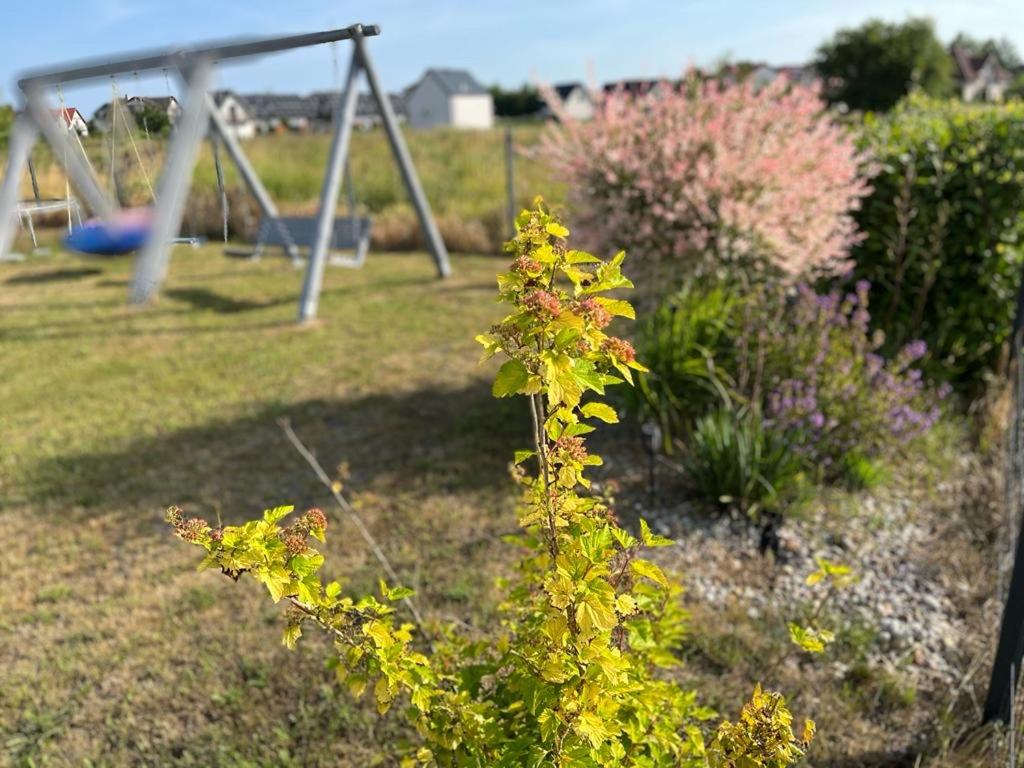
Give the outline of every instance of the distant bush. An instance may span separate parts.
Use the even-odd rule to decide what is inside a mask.
[[[867,118],[865,147],[878,160],[873,192],[864,201],[856,219],[866,236],[852,251],[855,278],[871,281],[876,325],[886,331],[886,349],[893,351],[915,339],[925,339],[931,352],[927,365],[934,372],[949,376],[959,386],[970,388],[998,361],[1002,346],[1009,339],[1024,250],[1024,103],[972,105],[914,97],[903,102],[885,118]]]
[[[617,92],[604,98],[591,122],[567,120],[548,129],[540,152],[570,186],[568,202],[575,222],[586,231],[590,249],[627,249],[646,271],[660,266],[662,276],[714,271],[731,262],[766,264],[785,275],[799,275],[812,270],[834,271],[845,264],[849,245],[858,239],[851,211],[868,188],[857,172],[861,161],[852,135],[830,117],[816,89],[790,86],[781,80],[757,90],[749,83],[728,85],[691,79],[678,86],[667,83],[638,98]]]
[[[14,109],[9,105],[0,105],[0,149],[6,148],[8,144],[10,132],[14,121]]]
[[[928,349],[922,341],[910,342],[888,358],[880,354],[881,336],[871,333],[867,282],[858,283],[857,292],[818,294],[804,284],[791,289],[763,287],[747,292],[729,283],[692,282],[668,297],[642,327],[638,347],[652,370],[639,387],[636,404],[642,418],[655,420],[661,427],[667,448],[693,457],[704,477],[692,470],[696,486],[708,490],[717,477],[754,477],[754,472],[738,473],[734,466],[743,442],[783,445],[799,457],[803,470],[824,481],[846,480],[856,485],[873,484],[881,475],[871,464],[898,451],[931,428],[940,414],[939,402],[947,391],[927,385],[921,371],[913,366]],[[741,414],[764,424],[727,423],[720,409]],[[735,446],[709,442],[727,427],[737,434]],[[709,500],[736,494],[709,489]],[[749,485],[730,480],[737,489]]]

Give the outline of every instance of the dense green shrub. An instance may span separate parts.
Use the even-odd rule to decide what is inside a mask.
[[[885,331],[890,352],[918,337],[926,341],[931,351],[929,370],[948,375],[957,385],[972,386],[997,362],[1003,344],[1010,335],[1016,292],[1024,259],[1021,241],[1024,231],[1024,102],[1001,105],[972,105],[914,97],[903,102],[887,116],[867,119],[865,145],[878,161],[872,192],[856,215],[865,239],[853,248],[854,278],[871,281],[875,325]]]
[[[323,541],[328,520],[316,509],[283,526],[291,507],[278,508],[242,526],[215,527],[172,508],[167,517],[179,537],[204,549],[202,567],[219,569],[234,580],[247,573],[267,588],[273,600],[290,606],[284,641],[293,646],[306,627],[319,627],[336,642],[331,665],[357,695],[370,686],[381,713],[399,701],[419,734],[421,744],[404,757],[403,766],[610,768],[785,768],[799,760],[815,729],[809,720],[798,738],[782,696],[757,689],[735,723],[722,723],[706,740],[701,725],[713,714],[660,671],[677,663],[672,651],[685,630],[678,586],[642,554],[647,547],[671,544],[641,523],[636,537],[619,526],[608,499],[592,492],[586,468],[602,463],[584,442],[595,422],[617,422],[616,410],[597,399],[610,385],[633,381],[635,371],[643,371],[629,342],[604,333],[613,315],[632,317],[631,305],[606,293],[633,285],[621,273],[622,252],[608,262],[566,246],[568,231],[539,207],[518,216],[511,271],[499,275],[499,297],[510,313],[480,338],[486,354],[506,356],[492,387],[495,396],[525,396],[532,416],[534,447],[516,454],[513,473],[522,493],[518,509],[523,557],[510,581],[500,623],[467,631],[447,627],[431,649],[414,637],[414,625],[396,623],[394,603],[412,596],[410,590],[381,584],[381,598],[347,596],[338,581],[324,583],[319,573],[325,561],[309,540]]]
[[[744,299],[726,284],[702,280],[688,282],[665,299],[644,321],[639,337],[639,354],[652,371],[640,380],[630,396],[640,404],[646,416],[659,422],[666,449],[670,450],[673,437],[685,433],[698,417],[721,404],[730,404],[738,389],[737,372],[743,356],[738,344],[743,323]]]

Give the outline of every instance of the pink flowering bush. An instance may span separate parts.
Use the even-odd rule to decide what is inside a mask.
[[[584,123],[565,116],[543,136],[541,154],[568,184],[570,211],[592,250],[627,249],[650,269],[662,263],[669,269],[711,271],[729,261],[766,263],[786,277],[811,272],[836,272],[847,265],[849,246],[860,239],[851,213],[870,189],[858,172],[863,162],[852,135],[829,116],[817,89],[790,85],[781,80],[756,90],[750,83],[728,84],[691,78],[678,87],[667,84],[637,98],[621,92],[602,97],[594,120]]]

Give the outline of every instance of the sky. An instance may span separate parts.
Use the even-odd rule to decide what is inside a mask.
[[[938,35],[946,43],[960,30],[977,37],[1007,37],[1024,53],[1024,0],[660,0],[143,0],[51,0],[47,2],[3,1],[10,5],[0,29],[0,101],[15,101],[15,75],[22,69],[100,55],[240,36],[287,34],[346,26],[355,22],[380,24],[383,33],[369,47],[385,87],[396,91],[415,81],[426,67],[466,67],[484,85],[517,86],[525,82],[604,81],[626,78],[676,76],[688,65],[707,65],[725,58],[764,61],[775,64],[802,63],[812,57],[817,46],[839,27],[856,25],[871,17],[895,21],[922,15],[935,19]],[[216,86],[241,91],[306,92],[331,88],[345,69],[351,46],[340,42],[334,51],[327,46],[286,53],[219,68]],[[66,105],[79,107],[87,116],[111,96],[110,82],[65,90]],[[151,76],[124,76],[116,82],[121,94],[166,95],[169,81],[161,73]]]

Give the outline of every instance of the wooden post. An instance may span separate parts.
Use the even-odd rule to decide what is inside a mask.
[[[515,191],[514,166],[514,146],[511,126],[506,126],[504,146],[505,150],[507,213],[510,239],[515,236],[515,221],[517,213],[517,207]]]

